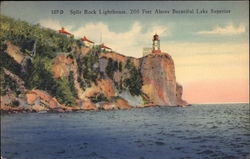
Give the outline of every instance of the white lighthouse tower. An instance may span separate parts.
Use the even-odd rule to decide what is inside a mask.
[[[160,46],[160,39],[159,35],[155,34],[153,37],[152,53],[161,53]]]

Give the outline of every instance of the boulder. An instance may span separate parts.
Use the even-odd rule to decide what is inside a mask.
[[[85,101],[84,103],[83,110],[98,110],[95,104],[90,101]]]
[[[31,104],[35,104],[36,99],[37,101],[38,95],[32,92],[28,92],[26,95],[27,103],[31,105]]]
[[[118,109],[131,109],[132,107],[132,106],[128,104],[128,102],[124,99],[120,98],[116,100],[117,105]]]
[[[103,109],[106,110],[110,110],[117,109],[117,105],[116,105],[113,103],[104,103],[102,106]]]

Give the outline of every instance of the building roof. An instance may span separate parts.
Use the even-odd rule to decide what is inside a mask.
[[[82,38],[81,39],[82,41],[86,41],[90,43],[94,43],[94,42],[90,40],[85,36]]]
[[[63,27],[60,31],[59,29],[59,33],[67,34],[68,35],[73,35],[70,33],[65,30],[64,29]]]
[[[160,40],[160,39],[159,35],[155,34],[153,37],[153,40]]]
[[[103,44],[101,44],[101,48],[108,49],[112,49],[108,47]]]

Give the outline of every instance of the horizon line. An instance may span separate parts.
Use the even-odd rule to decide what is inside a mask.
[[[197,105],[202,104],[200,105],[207,104],[250,104],[250,102],[227,102],[223,103],[188,103],[192,105]]]

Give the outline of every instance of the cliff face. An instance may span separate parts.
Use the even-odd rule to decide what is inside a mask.
[[[131,57],[127,57],[123,55],[115,53],[98,53],[98,71],[103,73],[104,79],[98,80],[97,84],[87,89],[83,94],[87,94],[89,90],[96,93],[103,93],[106,97],[110,98],[118,95],[127,100],[130,105],[137,106],[155,105],[166,106],[185,106],[189,104],[182,99],[183,87],[176,82],[175,69],[174,62],[171,56],[167,53],[153,54],[148,55],[139,59]],[[134,69],[138,69],[142,77],[142,85],[140,88],[141,93],[138,95],[133,95],[130,89],[125,86],[126,80],[125,78],[133,76],[131,74],[136,72],[131,71],[131,68],[127,67],[130,62]],[[121,65],[121,69],[115,70],[113,78],[108,76],[107,68],[109,64],[109,58]],[[135,81],[131,80],[130,83],[135,83],[137,79],[135,77]],[[117,85],[122,87],[121,90]],[[92,95],[88,95],[89,98]],[[99,81],[103,81],[102,83]],[[107,94],[109,91],[109,95]]]
[[[140,68],[143,78],[143,82],[142,91],[150,98],[149,102],[150,101],[152,105],[169,106],[184,106],[188,105],[188,103],[182,99],[182,97],[183,87],[179,84],[176,82],[175,69],[174,62],[170,55],[166,53],[158,53],[156,54],[151,54],[139,59],[140,63]]]
[[[56,98],[44,91],[26,89],[24,82],[20,85],[17,81],[19,77],[7,70],[9,68],[3,68],[5,74],[16,81],[18,89],[22,90],[20,96],[13,96],[13,91],[10,91],[6,97],[6,95],[1,97],[2,105],[2,109],[11,109],[11,105],[15,100],[23,107],[24,105],[24,110],[41,111],[55,110],[58,111],[76,110],[119,109],[127,109],[133,107],[139,107],[159,105],[160,106],[184,106],[189,104],[186,101],[182,100],[182,93],[183,89],[181,85],[176,82],[174,61],[168,53],[152,54],[138,59],[121,55],[116,53],[112,53],[94,52],[89,49],[76,49],[74,57],[71,56],[67,53],[59,53],[56,57],[51,60],[51,71],[54,79],[69,79],[70,73],[72,73],[72,84],[76,92],[75,100],[75,104],[70,107],[65,106],[63,103],[59,103]],[[19,49],[10,43],[8,43],[6,53],[12,56],[13,49],[11,48]],[[19,55],[15,50],[15,57]],[[18,64],[20,61],[13,58]],[[19,110],[16,106],[14,109]],[[58,103],[51,105],[50,103]],[[56,108],[52,105],[57,105]]]
[[[109,53],[94,51],[88,48],[75,49],[74,56],[67,53],[60,53],[51,60],[51,67],[50,69],[54,79],[67,79],[72,81],[71,86],[75,89],[69,88],[76,93],[74,98],[75,104],[68,107],[64,104],[58,102],[56,98],[45,91],[26,89],[24,80],[21,85],[17,82],[19,77],[7,70],[9,69],[3,67],[4,73],[16,82],[17,88],[22,91],[20,96],[13,96],[13,90],[6,95],[1,97],[2,105],[2,109],[11,109],[11,105],[15,100],[26,109],[34,111],[42,111],[53,110],[62,111],[73,110],[122,109],[127,109],[133,107],[156,106],[154,105],[165,106],[185,106],[189,104],[186,101],[182,100],[182,95],[183,87],[176,82],[175,69],[174,62],[170,55],[166,53],[150,54],[139,59],[131,57],[127,57],[123,55],[115,53]],[[5,53],[9,55],[19,64],[21,60],[14,58],[19,56],[18,49],[19,48],[9,42]],[[16,55],[13,57],[13,51]],[[62,87],[67,87],[67,84]],[[57,103],[51,105],[50,103]],[[16,106],[14,110],[18,109]],[[52,105],[58,105],[55,107]]]
[[[176,86],[176,82],[175,71],[174,62],[171,57],[167,54],[163,53],[159,54],[151,54],[140,59],[140,69],[142,73],[143,79],[143,84],[142,91],[146,94],[147,94],[150,99],[151,102],[156,105],[168,106],[172,106],[177,105]]]

